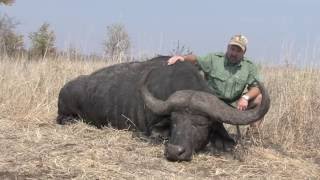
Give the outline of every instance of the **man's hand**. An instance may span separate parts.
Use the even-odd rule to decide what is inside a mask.
[[[175,56],[171,57],[168,61],[168,65],[170,65],[174,64],[178,61],[184,61],[184,57],[182,56]]]
[[[248,100],[244,99],[245,98],[240,98],[237,105],[237,109],[243,111],[247,109],[248,105]]]

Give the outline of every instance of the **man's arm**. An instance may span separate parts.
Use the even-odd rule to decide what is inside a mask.
[[[241,110],[246,110],[249,103],[247,103],[251,100],[255,101],[260,94],[261,93],[259,88],[256,86],[255,81],[260,81],[260,79],[258,75],[258,71],[256,65],[250,63],[249,70],[249,75],[247,80],[248,88],[248,92],[239,99],[238,104],[238,109]]]
[[[248,100],[254,99],[261,93],[259,88],[254,86],[254,87],[249,88],[248,92],[245,94],[249,99]]]
[[[242,110],[242,111],[246,110],[249,104],[249,100],[255,99],[260,93],[260,89],[257,87],[253,87],[249,88],[248,92],[240,98],[238,102],[237,107],[238,110]]]
[[[180,56],[175,56],[171,57],[168,61],[168,65],[170,65],[174,64],[178,61],[186,61],[190,62],[194,64],[196,64],[197,60],[197,56],[192,54],[188,55]]]

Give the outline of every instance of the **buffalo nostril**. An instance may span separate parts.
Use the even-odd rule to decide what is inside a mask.
[[[178,160],[179,159],[179,155],[180,156],[185,152],[185,148],[181,146],[177,145],[169,144],[167,144],[166,149],[166,156],[170,158],[170,159],[174,159]]]
[[[185,152],[185,149],[183,147],[179,146],[177,148],[178,155],[180,155]]]

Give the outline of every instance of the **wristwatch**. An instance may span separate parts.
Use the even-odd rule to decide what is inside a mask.
[[[247,95],[243,95],[242,98],[248,101],[249,101],[250,97]]]

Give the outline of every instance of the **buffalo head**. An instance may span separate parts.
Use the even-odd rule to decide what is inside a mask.
[[[240,111],[231,107],[212,94],[205,92],[193,90],[180,90],[175,92],[165,101],[158,99],[151,94],[146,84],[148,77],[152,70],[150,70],[144,74],[140,82],[140,89],[142,97],[146,105],[151,111],[159,116],[170,116],[171,120],[171,126],[170,137],[165,149],[165,155],[168,160],[177,161],[186,161],[191,160],[193,153],[198,151],[204,147],[208,142],[212,132],[213,132],[217,123],[224,123],[236,125],[247,125],[260,119],[268,112],[270,105],[270,99],[268,94],[262,83],[259,83],[259,87],[262,94],[262,100],[261,105],[256,107],[253,109],[245,111]]]

